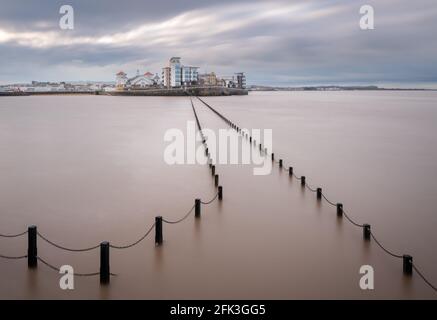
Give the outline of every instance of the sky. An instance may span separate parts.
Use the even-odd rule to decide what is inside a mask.
[[[48,0],[0,0],[0,84],[36,81],[114,81],[116,72],[123,70],[133,77],[138,69],[142,73],[149,71],[161,75],[161,70],[172,56],[182,57],[182,64],[200,66],[200,73],[215,71],[218,75],[229,76],[236,72],[245,72],[248,84],[283,86],[322,85],[378,85],[388,87],[406,87],[437,88],[437,4],[435,0],[386,0],[382,1],[332,0],[249,0],[216,1],[206,0],[72,0],[68,1]],[[74,8],[74,30],[63,30],[59,27],[60,7],[67,4]],[[359,23],[361,18],[360,9],[361,5],[371,5],[374,9],[375,29],[362,31]]]

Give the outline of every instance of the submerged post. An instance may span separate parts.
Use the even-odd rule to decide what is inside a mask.
[[[289,176],[292,176],[293,174],[293,167],[289,167]]]
[[[305,176],[301,176],[301,185],[303,188],[306,184],[306,180]]]
[[[37,267],[37,227],[33,225],[28,227],[28,251],[27,255],[28,261],[28,266],[29,268],[33,268]]]
[[[364,224],[363,227],[363,236],[365,240],[370,240],[371,234],[371,226],[368,224]]]
[[[336,208],[337,206],[337,216],[341,218],[343,214],[343,204],[341,203],[337,203]]]
[[[413,260],[412,256],[408,255],[403,255],[403,273],[407,275],[412,275],[413,269]]]
[[[322,188],[317,188],[317,198],[319,201],[322,197]]]
[[[259,147],[260,151],[262,151],[262,144],[260,142]]]
[[[103,284],[108,284],[110,281],[110,264],[109,253],[110,247],[109,242],[105,241],[100,243],[100,283]]]
[[[211,170],[212,168],[212,174],[214,177],[215,173],[215,165],[212,165]]]
[[[218,186],[218,199],[221,200],[222,200],[223,196],[223,188],[222,186]]]
[[[208,155],[208,148],[206,148],[205,151],[205,155]]]
[[[219,175],[217,174],[215,174],[215,186],[217,187],[219,183]]]
[[[274,161],[274,153],[272,153],[271,156],[271,160]]]
[[[283,164],[283,160],[281,159],[279,159],[279,167],[282,168]]]
[[[195,199],[195,216],[196,218],[200,218],[201,212],[201,200],[199,199]]]
[[[155,245],[161,245],[163,241],[162,224],[162,216],[158,216],[156,217],[155,218]]]

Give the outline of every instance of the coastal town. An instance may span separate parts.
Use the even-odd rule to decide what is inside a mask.
[[[231,75],[223,76],[218,76],[215,72],[199,73],[199,67],[186,65],[182,64],[182,59],[179,57],[172,57],[162,69],[160,74],[147,71],[142,72],[138,68],[135,75],[130,76],[122,70],[117,71],[114,81],[102,82],[49,82],[33,81],[30,83],[11,84],[0,86],[0,93],[22,94],[67,93],[96,93],[116,95],[154,95],[158,94],[171,95],[185,92],[187,90],[201,89],[207,92],[214,92],[218,94],[236,94],[247,93],[246,88],[246,78],[244,72],[237,72]]]

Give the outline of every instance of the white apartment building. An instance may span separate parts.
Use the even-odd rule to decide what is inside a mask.
[[[172,57],[169,61],[169,66],[162,69],[162,82],[164,86],[168,88],[171,87],[179,87],[183,85],[190,85],[198,83],[198,67],[189,66],[185,66],[181,64],[181,57]]]

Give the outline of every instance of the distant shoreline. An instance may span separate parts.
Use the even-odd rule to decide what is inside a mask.
[[[249,91],[437,91],[437,89],[417,88],[387,88],[370,85],[371,86],[338,86],[334,85],[314,86],[289,87],[265,86],[253,85],[248,88]]]

